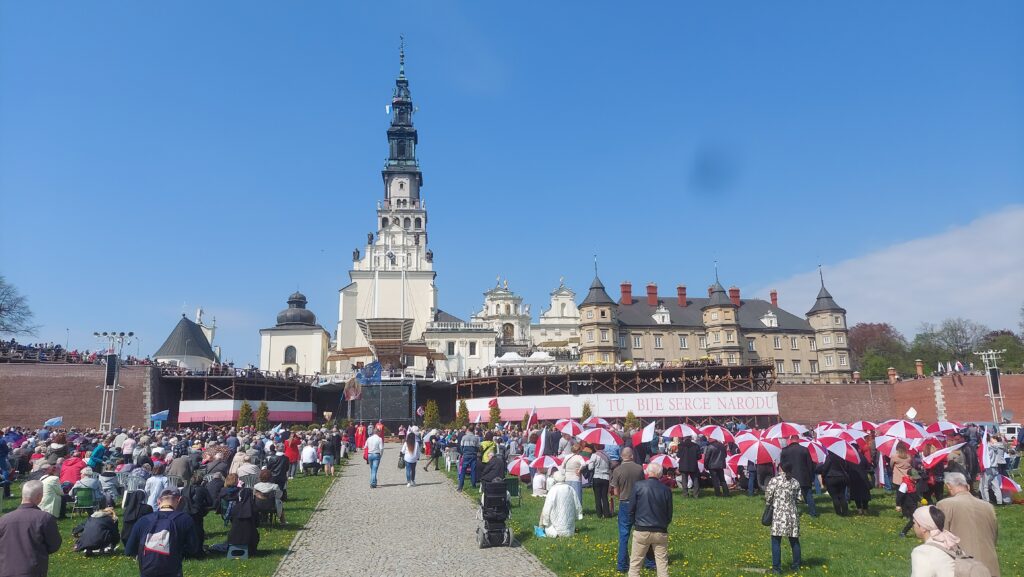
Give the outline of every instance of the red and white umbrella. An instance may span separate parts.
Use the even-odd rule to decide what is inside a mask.
[[[657,464],[663,468],[661,469],[678,468],[678,463],[674,457],[666,454],[659,454],[650,458],[649,463],[653,464]]]
[[[771,440],[760,440],[747,443],[742,447],[740,447],[740,462],[747,462],[751,461],[757,464],[765,464],[778,461],[781,453],[781,447]]]
[[[948,421],[938,421],[931,424],[926,427],[926,432],[934,434],[948,434],[955,433],[963,428],[963,426],[957,423]]]
[[[901,443],[906,447],[907,443],[895,437],[885,436],[879,436],[875,438],[875,443],[876,447],[880,453],[890,458],[890,459],[896,456],[898,448]]]
[[[612,430],[599,427],[585,430],[577,437],[582,441],[593,444],[608,445],[617,445],[621,446],[623,442],[622,438]]]
[[[726,429],[717,425],[708,425],[699,429],[699,432],[705,436],[710,440],[711,439],[717,440],[723,443],[733,442],[735,437]]]
[[[807,448],[810,454],[812,461],[817,464],[820,464],[824,462],[827,456],[825,448],[817,441],[809,440],[799,440],[798,444]]]
[[[726,458],[726,468],[731,471],[734,476],[738,476],[738,468],[740,465],[740,459],[741,455],[737,453]],[[702,460],[699,464],[703,465]]]
[[[877,428],[876,433],[882,435],[891,436],[905,439],[922,438],[927,436],[927,432],[920,426],[910,421],[902,420],[896,420],[896,421],[884,423]]]
[[[741,431],[736,434],[734,439],[737,445],[748,442],[760,440],[761,437],[747,431]]]
[[[554,428],[573,437],[577,436],[583,432],[583,427],[577,422],[571,419],[561,419],[555,422]]]
[[[959,449],[965,445],[965,443],[960,443],[949,447],[941,449],[929,455],[922,457],[922,463],[925,468],[929,469],[933,467],[937,464],[947,459],[950,453]]]
[[[530,467],[540,470],[546,471],[552,468],[557,468],[561,466],[561,461],[559,458],[551,456],[542,456],[536,458],[530,462]]]
[[[855,446],[843,439],[836,437],[823,437],[818,439],[819,443],[828,451],[852,463],[860,463],[860,456]]]
[[[1011,478],[1004,475],[1000,475],[998,479],[1000,488],[1002,492],[1016,493],[1021,491],[1020,485]]]
[[[606,428],[610,427],[610,423],[606,420],[600,417],[594,416],[590,416],[582,422],[582,427],[589,428],[602,427]]]
[[[507,467],[510,474],[517,477],[530,474],[530,463],[528,459],[524,457],[518,457],[511,462]]]
[[[802,425],[795,423],[781,422],[767,429],[764,435],[765,438],[772,438],[776,439],[781,438],[788,438],[794,436],[800,437],[809,430]]]
[[[876,430],[877,426],[873,423],[869,421],[861,420],[850,424],[848,428],[851,429],[866,432],[870,432]]]
[[[698,430],[688,424],[680,423],[681,424],[674,425],[668,428],[662,433],[662,437],[669,438],[675,438],[696,437],[700,434]]]
[[[855,442],[866,437],[867,433],[859,430],[851,429],[842,430],[836,429],[827,431],[821,436],[826,437],[837,437],[851,443]]]

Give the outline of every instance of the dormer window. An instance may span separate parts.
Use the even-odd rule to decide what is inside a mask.
[[[719,313],[716,311],[714,311],[710,313],[710,316],[711,320],[716,321],[719,319]]]
[[[663,325],[670,324],[671,320],[670,315],[667,309],[664,305],[660,305],[652,316],[652,317],[656,324]]]
[[[778,320],[776,315],[771,311],[770,311],[763,316],[762,316],[760,320],[764,326],[772,328],[778,328]]]

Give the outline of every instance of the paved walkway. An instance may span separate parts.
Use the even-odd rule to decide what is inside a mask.
[[[477,577],[483,575],[515,575],[521,577],[547,577],[554,575],[521,546],[480,549],[475,539],[478,506],[461,494],[442,472],[424,472],[421,463],[417,472],[417,487],[406,487],[404,470],[396,468],[398,445],[387,445],[378,474],[378,488],[369,489],[369,467],[358,454],[341,471],[341,476],[329,489],[320,507],[310,519],[276,573],[276,577]]]

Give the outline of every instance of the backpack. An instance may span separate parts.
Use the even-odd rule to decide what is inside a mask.
[[[156,519],[140,546],[139,559],[140,575],[158,575],[175,574],[180,571],[180,554],[177,550],[176,528],[174,522],[177,516],[183,514],[175,511],[168,514],[155,513]]]
[[[952,551],[933,543],[928,544],[941,550],[948,555],[954,560],[954,577],[991,577],[992,575],[988,568],[982,563],[965,552],[959,547]]]

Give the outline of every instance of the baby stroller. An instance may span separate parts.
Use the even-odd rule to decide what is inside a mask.
[[[510,501],[504,480],[492,482],[482,483],[480,519],[481,523],[477,530],[477,538],[480,548],[485,548],[499,546],[512,546],[512,531],[506,526],[506,521],[510,516]]]

